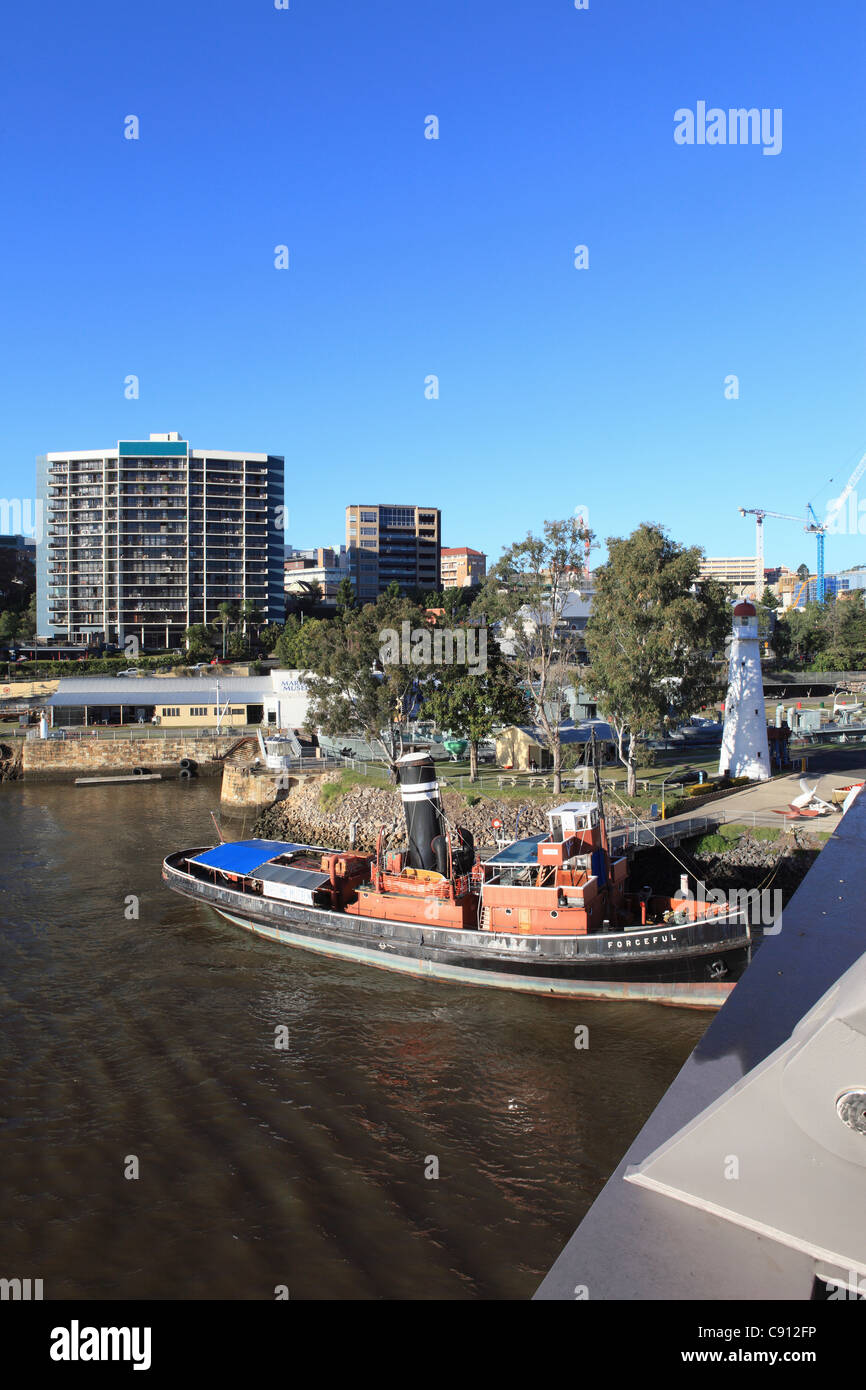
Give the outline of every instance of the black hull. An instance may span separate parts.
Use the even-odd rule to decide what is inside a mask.
[[[588,937],[551,937],[508,935],[362,918],[329,910],[274,901],[198,880],[181,867],[194,851],[186,851],[166,859],[162,876],[173,890],[214,909],[236,925],[277,942],[348,960],[419,976],[567,997],[631,998],[708,1008],[720,1007],[749,960],[749,928],[739,920],[713,919],[681,926],[601,934]]]

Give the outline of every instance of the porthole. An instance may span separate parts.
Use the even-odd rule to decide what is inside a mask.
[[[505,915],[509,916],[512,915],[512,909],[510,908],[506,908],[505,911]]]
[[[556,910],[551,910],[550,915],[551,918],[557,918],[558,916],[558,911]]]

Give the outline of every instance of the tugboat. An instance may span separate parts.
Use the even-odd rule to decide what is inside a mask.
[[[161,876],[171,889],[215,910],[228,921],[272,941],[412,975],[571,998],[631,999],[702,1008],[719,1008],[750,958],[750,930],[745,910],[693,899],[684,876],[678,896],[627,888],[627,860],[610,855],[598,774],[595,801],[567,802],[548,813],[548,833],[510,842],[486,859],[477,857],[470,833],[449,823],[441,803],[435,768],[428,752],[405,754],[397,764],[408,842],[402,849],[387,848],[381,831],[374,856],[279,841],[249,840],[175,852],[165,859]]]

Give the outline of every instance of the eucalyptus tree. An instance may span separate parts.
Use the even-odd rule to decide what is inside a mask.
[[[554,792],[561,791],[562,750],[561,729],[567,717],[566,693],[576,680],[583,649],[583,636],[568,614],[574,596],[586,587],[585,556],[592,536],[579,516],[544,523],[541,537],[530,534],[508,547],[490,571],[474,605],[474,612],[497,627],[500,649],[517,686],[532,690],[536,704],[534,715],[542,741],[552,759]]]
[[[593,608],[585,631],[589,667],[585,683],[599,704],[616,737],[618,757],[627,772],[627,794],[634,797],[639,736],[660,730],[666,717],[675,721],[688,716],[716,693],[720,675],[713,658],[730,629],[730,610],[723,587],[713,579],[698,579],[703,551],[698,547],[687,548],[672,540],[661,526],[644,522],[628,537],[607,539],[608,561],[594,571]]]

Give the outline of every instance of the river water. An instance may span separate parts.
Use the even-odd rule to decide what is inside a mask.
[[[294,1299],[529,1298],[712,1016],[656,1006],[526,998],[494,990],[413,981],[256,940],[163,888],[160,861],[172,849],[213,843],[218,780],[101,787],[12,783],[0,784],[0,993],[2,1064],[0,1079],[0,1277],[42,1278],[45,1298],[273,1299],[279,1285]],[[588,1048],[575,1048],[576,1026],[588,1027]],[[288,1048],[276,1048],[277,1029],[288,1029]]]

